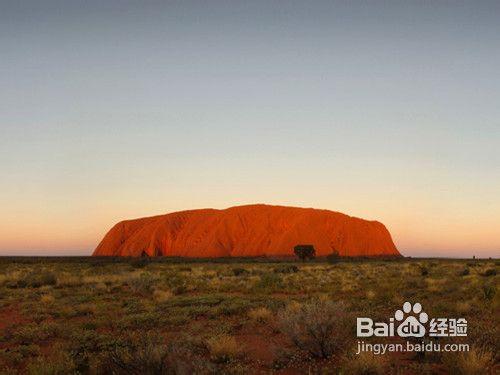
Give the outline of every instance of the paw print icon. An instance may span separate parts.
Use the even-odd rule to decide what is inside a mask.
[[[428,320],[428,315],[422,311],[422,307],[420,303],[416,303],[412,306],[411,302],[404,302],[402,310],[395,311],[395,319],[401,322],[398,327],[397,332],[400,337],[422,337],[426,334],[426,329],[424,325]]]

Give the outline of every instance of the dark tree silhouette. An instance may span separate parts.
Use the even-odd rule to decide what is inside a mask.
[[[294,248],[294,252],[297,257],[303,261],[307,260],[308,259],[313,259],[315,256],[315,250],[313,245],[296,245]]]

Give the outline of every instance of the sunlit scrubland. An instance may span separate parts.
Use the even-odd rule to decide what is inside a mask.
[[[291,370],[297,373],[428,373],[436,371],[470,374],[492,372],[499,359],[499,325],[498,260],[380,260],[349,262],[267,262],[263,261],[175,262],[140,259],[128,260],[84,259],[34,260],[2,258],[0,265],[0,373],[62,374],[79,373],[85,374],[240,373],[264,373]],[[442,355],[438,353],[375,356],[367,354],[356,356],[355,320],[362,315],[386,322],[405,301],[420,302],[430,316],[466,317],[469,323],[468,337],[459,339],[472,344],[470,353]]]

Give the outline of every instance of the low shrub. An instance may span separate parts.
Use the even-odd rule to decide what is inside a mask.
[[[352,337],[350,330],[349,319],[347,312],[342,304],[328,301],[318,300],[314,300],[308,303],[300,305],[293,305],[280,312],[279,317],[281,329],[299,349],[306,351],[314,357],[323,358],[327,358],[347,346]]]
[[[53,322],[45,322],[40,324],[32,323],[22,325],[19,329],[12,333],[12,337],[11,341],[22,344],[31,344],[36,342],[40,342],[45,340],[59,336],[61,332],[61,326]]]
[[[495,354],[496,352],[497,360],[500,360],[500,340],[497,339],[500,337],[500,327],[494,319],[488,319],[486,320],[477,320],[475,324],[468,329],[467,337],[468,337],[467,341],[471,343],[473,347],[487,349],[487,351],[490,351]]]
[[[188,282],[187,278],[181,275],[177,274],[173,274],[169,273],[166,278],[166,283],[169,288],[172,292],[173,294],[178,295],[185,293],[188,289]]]
[[[49,271],[43,271],[39,272],[33,271],[24,276],[24,277],[18,280],[17,285],[18,287],[23,288],[27,287],[38,288],[42,286],[52,286],[57,284],[57,278],[55,274]]]
[[[472,347],[470,351],[466,352],[452,353],[447,353],[450,355],[444,355],[442,359],[443,363],[446,367],[449,373],[460,375],[478,375],[487,374],[492,368],[494,362],[492,352],[485,349],[474,347]]]
[[[125,345],[122,341],[104,334],[99,333],[93,330],[82,330],[72,332],[68,348],[69,355],[75,366],[76,373],[88,374],[93,366],[95,365],[95,359],[99,356],[107,356],[109,352],[117,350]]]
[[[64,352],[60,351],[53,355],[49,358],[39,357],[35,360],[29,363],[25,372],[30,375],[65,375],[75,373],[75,366],[68,354]]]
[[[264,307],[257,307],[259,308],[251,309],[248,313],[248,315],[251,320],[260,323],[268,323],[272,320],[273,316],[273,314],[268,308]]]
[[[0,363],[4,365],[8,365],[17,366],[21,364],[25,359],[39,355],[40,349],[38,345],[30,344],[24,344],[8,348],[0,349]]]
[[[233,268],[232,271],[234,275],[235,276],[249,275],[249,271],[243,268]]]
[[[496,288],[494,285],[488,284],[484,284],[482,287],[482,295],[484,299],[489,301],[492,300],[496,293]]]
[[[138,276],[131,277],[127,282],[132,291],[136,293],[148,295],[152,293],[155,285],[157,281],[150,273],[143,273]]]
[[[55,297],[51,294],[44,294],[40,296],[40,302],[43,304],[51,304],[55,302]]]
[[[281,265],[277,267],[274,267],[273,271],[276,273],[295,273],[299,271],[299,268],[295,265]]]
[[[420,266],[420,272],[422,276],[427,276],[429,273],[428,268],[424,266]]]
[[[490,268],[486,270],[481,274],[486,277],[494,276],[498,273],[497,272],[495,268]]]
[[[243,298],[237,297],[231,297],[233,298],[224,299],[210,315],[215,316],[222,314],[228,316],[233,315],[237,315],[247,311],[251,304],[251,302]]]
[[[242,355],[242,351],[240,347],[233,336],[223,334],[210,339],[207,342],[207,347],[209,351],[212,361],[216,363],[228,363],[234,360]]]
[[[146,334],[134,334],[127,338],[123,345],[112,347],[102,358],[100,362],[101,372],[113,374],[131,374],[135,375],[150,374],[167,374],[176,373],[176,360],[172,346],[167,344],[161,336],[156,334],[148,333]]]
[[[465,267],[467,268],[465,268],[458,273],[459,276],[466,276],[470,274],[470,272],[469,268]]]
[[[281,276],[275,273],[266,273],[262,275],[261,274],[260,279],[257,283],[257,288],[262,289],[273,289],[281,286],[282,282],[282,280]]]

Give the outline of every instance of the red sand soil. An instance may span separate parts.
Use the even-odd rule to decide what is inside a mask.
[[[8,307],[0,311],[0,334],[5,329],[10,326],[20,324],[29,321],[25,317],[24,318],[18,310],[19,305],[15,304]]]
[[[0,310],[0,338],[9,327],[19,325],[28,322],[28,319],[22,315],[19,311],[19,304],[14,304],[4,309]],[[5,342],[0,341],[0,349],[4,349],[12,345],[8,341],[3,341]]]
[[[151,256],[215,257],[276,256],[293,256],[293,247],[298,244],[313,244],[316,250],[316,255],[321,256],[331,254],[335,249],[343,256],[400,256],[388,231],[382,223],[353,217],[337,212],[316,209],[263,205],[235,206],[224,210],[204,209],[176,212],[164,215],[123,221],[115,225],[105,236],[94,252],[93,256],[140,256],[144,253]]]

